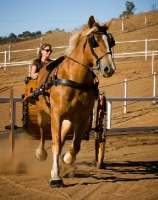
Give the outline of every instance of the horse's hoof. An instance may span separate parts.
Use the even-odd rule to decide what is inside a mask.
[[[70,165],[72,165],[75,161],[76,160],[76,156],[73,157],[69,152],[66,153],[62,155],[62,160],[65,164]]]
[[[45,161],[47,158],[47,153],[45,149],[42,151],[42,153],[37,150],[39,149],[36,149],[35,155],[38,160],[41,161]]]
[[[62,180],[50,180],[50,187],[54,188],[57,187],[64,187],[64,184]]]

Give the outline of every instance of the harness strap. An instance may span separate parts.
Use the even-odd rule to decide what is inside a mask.
[[[91,85],[89,84],[90,85],[86,84],[81,84],[74,81],[73,81],[66,79],[54,79],[50,81],[47,85],[46,89],[49,89],[51,86],[56,85],[54,86],[61,85],[68,86],[72,87],[76,89],[88,91],[92,90],[96,90],[98,88],[98,84]]]
[[[67,58],[78,64],[79,64],[87,68],[88,69],[92,70],[90,71],[94,70],[94,68],[87,66],[83,64],[72,58],[68,56],[64,56]]]

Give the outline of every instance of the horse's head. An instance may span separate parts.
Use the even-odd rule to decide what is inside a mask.
[[[87,65],[91,67],[93,66],[97,66],[97,68],[101,73],[104,77],[108,77],[112,76],[116,69],[115,65],[113,61],[111,49],[115,44],[115,43],[114,39],[110,33],[106,33],[113,19],[106,23],[102,25],[99,25],[95,20],[93,16],[91,16],[88,21],[88,24],[84,26],[79,30],[72,33],[69,43],[69,47],[66,50],[66,54],[74,57],[78,59],[82,57],[78,55],[80,54],[78,52],[76,56],[76,52],[77,46],[80,50],[82,46],[83,48],[83,53],[82,60],[80,60],[81,64]]]
[[[116,69],[112,56],[111,48],[115,45],[115,41],[111,34],[109,33],[107,33],[107,31],[113,19],[106,23],[102,25],[97,24],[93,16],[91,16],[88,21],[88,26],[89,30],[86,33],[87,37],[86,41],[84,44],[84,49],[87,45],[86,45],[88,42],[91,53],[92,57],[92,64],[95,66],[97,66],[97,68],[101,73],[104,77],[108,77],[112,76]]]

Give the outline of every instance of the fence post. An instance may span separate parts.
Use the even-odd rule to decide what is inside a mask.
[[[115,50],[114,52],[114,46],[111,50],[112,52],[112,57],[114,61],[114,54]]]
[[[10,120],[9,118],[10,122],[10,126],[9,137],[10,153],[12,157],[13,154],[14,146],[14,115],[15,117],[14,109],[13,94],[13,88],[11,88],[10,91],[10,103],[9,114]]]
[[[148,50],[147,45],[147,39],[145,39],[145,60],[147,60],[147,48]]]
[[[4,53],[4,70],[6,70],[6,50]]]
[[[14,127],[16,123],[16,103],[17,102],[13,101],[13,123]]]
[[[108,101],[108,110],[107,123],[107,129],[110,129],[111,128],[111,124],[112,110],[112,101]]]
[[[124,98],[128,97],[127,96],[127,79],[125,79],[124,86]],[[127,101],[124,101],[124,115],[127,111]]]
[[[40,48],[38,46],[37,51],[37,56],[38,56]]]
[[[154,72],[153,75],[154,75],[153,86],[153,97],[156,97],[156,72]],[[153,101],[153,104],[155,104],[155,101]]]
[[[40,39],[40,48],[42,45],[42,36]]]
[[[154,50],[152,53],[152,75],[154,72]]]
[[[122,32],[124,32],[124,17],[122,17]]]
[[[145,12],[145,27],[147,27],[147,12]]]
[[[10,45],[8,48],[8,60],[10,63]]]

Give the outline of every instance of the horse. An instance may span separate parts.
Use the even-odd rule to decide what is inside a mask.
[[[53,62],[48,64],[41,69],[38,75],[37,86],[38,99],[36,102],[37,116],[37,120],[40,131],[40,140],[39,145],[35,152],[36,158],[39,160],[46,160],[47,156],[47,153],[44,147],[45,140],[48,129],[47,123],[50,118],[51,122],[52,148],[53,162],[51,172],[50,187],[63,187],[64,183],[60,174],[60,157],[64,163],[71,165],[76,160],[76,156],[80,150],[80,145],[92,112],[96,95],[98,92],[98,80],[93,70],[96,69],[106,78],[111,77],[114,73],[116,69],[112,56],[111,48],[115,45],[114,39],[110,33],[106,33],[113,19],[101,25],[95,21],[94,16],[90,16],[86,25],[84,25],[78,30],[71,35],[68,48],[67,47],[65,56],[54,68]],[[61,151],[66,139],[66,135],[72,130],[72,126],[74,129],[74,136],[69,150],[61,156]]]

